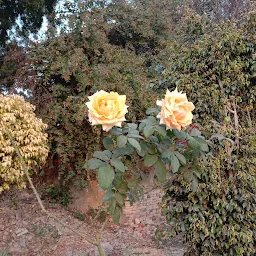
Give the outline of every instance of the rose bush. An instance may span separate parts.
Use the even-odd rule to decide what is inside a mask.
[[[97,118],[97,120],[93,120],[92,124],[102,124],[104,129],[109,131],[109,135],[103,139],[103,145],[105,150],[99,151],[95,151],[92,158],[84,165],[87,170],[95,170],[99,185],[106,192],[102,199],[107,203],[107,212],[112,215],[114,222],[118,223],[124,204],[124,199],[128,196],[131,203],[136,202],[141,194],[141,182],[149,172],[154,172],[160,186],[169,177],[175,178],[178,174],[182,176],[187,183],[187,187],[193,191],[197,190],[198,179],[201,175],[200,163],[205,160],[209,151],[208,143],[195,126],[185,132],[180,128],[186,126],[191,122],[193,117],[191,112],[194,108],[194,104],[188,101],[185,94],[178,93],[176,89],[174,92],[167,92],[161,109],[155,108],[151,108],[146,111],[147,118],[136,123],[124,123],[122,127],[118,128],[112,126],[121,126],[120,120],[117,123],[115,118],[111,119],[113,103],[109,94],[103,93],[96,97],[91,97],[89,107],[91,118]],[[119,113],[125,113],[127,110],[125,106]],[[162,125],[154,115],[161,117]],[[105,120],[107,120],[108,127],[105,126]],[[168,121],[163,121],[165,117]],[[106,104],[107,100],[111,101]]]
[[[112,92],[108,93],[102,90],[98,92],[89,97],[90,101],[86,103],[89,110],[89,120],[92,125],[96,125],[101,124],[104,131],[108,131],[114,126],[121,127],[121,123],[126,120],[124,115],[128,112],[127,109],[128,105],[125,105],[126,97],[125,95],[120,95],[116,92]]]

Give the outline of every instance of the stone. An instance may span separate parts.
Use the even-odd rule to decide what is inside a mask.
[[[28,233],[28,230],[25,228],[20,228],[15,231],[15,232],[17,236],[18,237]]]
[[[135,224],[139,224],[140,223],[140,219],[139,218],[135,218]]]
[[[101,245],[102,248],[105,256],[113,256],[113,250],[114,248],[110,243],[106,242],[102,242]],[[95,245],[94,254],[95,252],[95,256],[99,256],[98,248]]]

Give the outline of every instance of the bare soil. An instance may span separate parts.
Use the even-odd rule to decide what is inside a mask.
[[[19,191],[14,189],[5,194],[0,195],[0,255],[3,256],[67,256],[96,256],[98,253],[95,247],[82,239],[68,229],[62,226],[42,213],[31,191],[27,190]],[[159,246],[152,238],[153,234],[147,230],[143,226],[131,227],[124,227],[115,225],[110,222],[106,227],[101,237],[102,245],[106,255],[111,256],[125,256],[136,255],[159,256],[183,256],[185,248],[180,239],[173,240],[169,245]],[[94,239],[94,236],[100,227],[100,223],[96,224],[92,224],[90,217],[88,216],[83,220],[76,219],[71,211],[65,209],[58,204],[49,203],[46,199],[44,203],[48,211],[53,214],[60,220],[80,233]]]

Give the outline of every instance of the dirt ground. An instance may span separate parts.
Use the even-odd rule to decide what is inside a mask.
[[[32,193],[27,190],[22,191],[12,190],[7,193],[0,195],[0,256],[49,256],[96,256],[98,253],[95,247],[87,242],[82,240],[78,236],[68,229],[62,226],[42,213]],[[152,239],[152,232],[148,232],[144,227],[125,227],[117,226],[110,222],[103,232],[101,240],[105,255],[112,256],[125,256],[136,255],[159,256],[183,256],[186,247],[181,242],[180,238],[174,240],[169,245],[161,246]],[[47,201],[43,201],[48,211],[53,214],[60,220],[80,233],[85,235],[93,239],[95,234],[100,227],[94,224],[93,226],[88,216],[83,220],[79,220],[69,211],[57,204],[51,204]]]

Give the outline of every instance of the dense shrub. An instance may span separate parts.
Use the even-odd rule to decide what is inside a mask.
[[[17,154],[14,146],[8,135],[8,133],[12,136],[24,159],[30,172],[34,171],[34,168],[45,161],[48,155],[47,134],[43,132],[47,126],[41,121],[43,120],[37,118],[34,113],[35,107],[29,103],[25,102],[23,97],[17,96],[4,96],[0,94],[0,117],[1,115],[0,124],[0,193],[5,190],[8,190],[10,185],[13,184],[23,187],[25,186],[24,173],[24,166],[21,159]]]
[[[256,15],[252,11],[244,21],[239,24],[233,22],[229,23],[209,24],[199,16],[192,14],[192,19],[185,20],[181,25],[182,32],[187,28],[191,32],[191,36],[187,33],[183,34],[171,49],[169,66],[165,70],[165,80],[159,88],[167,86],[185,90],[196,106],[196,120],[206,134],[217,133],[212,137],[212,141],[220,143],[213,160],[202,167],[203,172],[199,180],[199,190],[195,193],[190,190],[180,176],[166,184],[163,205],[163,212],[171,226],[170,231],[158,232],[159,236],[163,235],[167,237],[185,231],[185,238],[191,245],[188,251],[194,256],[196,250],[199,255],[255,255],[256,239],[255,209],[256,205],[255,197],[256,189],[256,160],[255,156],[256,148],[256,110],[256,75],[255,56],[256,50],[255,23]],[[170,206],[171,199],[175,200],[174,205]]]
[[[12,81],[14,86],[29,89],[31,94],[30,101],[37,106],[37,113],[48,126],[48,130],[50,146],[50,151],[47,171],[51,168],[54,172],[59,171],[59,177],[65,184],[69,184],[71,180],[84,183],[85,176],[82,168],[87,153],[100,147],[99,143],[103,134],[97,127],[92,129],[87,120],[87,111],[84,103],[88,96],[99,90],[113,91],[127,95],[127,104],[129,108],[129,112],[126,117],[129,122],[145,118],[145,110],[155,102],[156,94],[146,89],[145,84],[157,73],[151,66],[151,62],[155,57],[160,48],[164,47],[161,40],[163,34],[168,31],[167,22],[155,11],[155,18],[151,25],[143,20],[144,7],[138,2],[139,10],[126,3],[115,5],[101,5],[102,1],[89,1],[80,5],[80,9],[73,9],[70,16],[65,18],[70,21],[68,31],[63,29],[59,35],[55,27],[49,27],[47,38],[44,42],[33,44],[27,52],[25,60],[19,66],[18,71],[3,82],[10,85]],[[120,33],[124,36],[127,43],[123,46],[116,41]],[[160,26],[162,21],[166,22],[159,36],[159,30],[153,28],[156,23]],[[135,17],[132,24],[126,23],[127,12],[130,17]],[[7,60],[3,68],[7,69],[12,65]],[[54,22],[60,22],[65,15],[64,13]],[[87,5],[94,3],[90,12]],[[151,26],[151,30],[142,29],[146,27]],[[116,23],[110,23],[112,19],[116,19]],[[150,6],[145,7],[148,11]],[[16,60],[10,58],[11,62]]]

